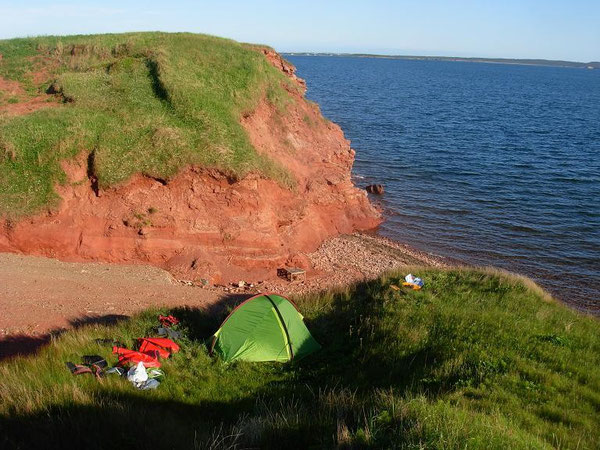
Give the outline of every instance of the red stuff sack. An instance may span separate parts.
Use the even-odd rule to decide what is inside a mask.
[[[153,344],[168,350],[172,353],[176,353],[180,351],[180,346],[176,343],[170,339],[166,338],[141,338],[152,343]]]
[[[170,357],[171,353],[177,353],[180,349],[179,345],[169,339],[163,338],[138,338],[139,351],[143,353],[148,353],[156,351],[158,352],[161,358],[166,358]]]
[[[129,363],[136,364],[139,362],[143,363],[145,367],[160,367],[160,363],[158,359],[159,354],[156,350],[148,353],[144,353],[137,351],[127,349],[118,347],[113,347],[112,354],[117,354],[119,360],[118,365],[122,366]]]

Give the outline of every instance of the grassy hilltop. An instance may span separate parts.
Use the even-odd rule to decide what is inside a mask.
[[[403,274],[397,273],[340,291],[297,299],[313,336],[323,345],[322,350],[294,364],[236,363],[228,365],[209,357],[203,343],[218,327],[221,319],[196,310],[171,311],[182,319],[188,336],[182,343],[183,351],[164,363],[166,378],[156,391],[136,391],[126,380],[109,377],[100,382],[88,375],[73,377],[64,366],[64,360],[78,361],[81,355],[98,353],[110,358],[110,347],[95,343],[95,338],[114,338],[128,343],[156,327],[156,310],[148,312],[113,327],[90,326],[62,335],[35,357],[17,359],[0,365],[0,446],[24,448],[77,444],[90,448],[149,446],[156,448],[564,448],[594,449],[600,440],[600,334],[597,320],[578,314],[557,303],[529,280],[494,271],[412,269],[427,282],[423,291],[395,290],[389,286],[400,283]]]
[[[265,97],[279,108],[284,108],[289,96],[287,89],[296,89],[283,74],[269,64],[264,56],[254,48],[229,40],[199,34],[132,33],[89,36],[43,37],[0,41],[0,76],[7,80],[19,81],[25,92],[25,99],[0,94],[0,107],[49,93],[48,101],[62,103],[18,117],[0,112],[0,215],[21,215],[35,212],[57,201],[52,185],[65,181],[59,163],[84,151],[91,155],[90,164],[101,188],[121,183],[137,172],[160,178],[172,177],[182,166],[192,164],[218,168],[235,178],[254,170],[290,186],[291,182],[286,171],[255,151],[239,121],[241,115],[254,109],[258,102]]]

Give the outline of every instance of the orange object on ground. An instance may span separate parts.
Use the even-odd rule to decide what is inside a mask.
[[[158,352],[161,358],[167,358],[173,353],[177,353],[180,349],[179,345],[169,339],[165,338],[138,338],[139,351],[143,353],[149,353],[154,351]]]
[[[158,351],[153,350],[148,353],[144,353],[137,351],[127,349],[118,347],[113,347],[112,353],[118,355],[119,360],[117,365],[120,366],[130,363],[135,364],[142,362],[145,367],[160,367],[161,365],[158,359],[159,355]]]
[[[402,285],[406,287],[412,287],[414,291],[415,290],[420,290],[421,288],[422,287],[416,284],[407,282],[403,282]]]

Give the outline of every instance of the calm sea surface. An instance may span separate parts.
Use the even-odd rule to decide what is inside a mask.
[[[319,103],[325,116],[341,126],[357,152],[354,174],[359,187],[375,182],[385,184],[386,193],[381,200],[387,218],[379,233],[423,250],[478,265],[492,265],[529,275],[561,299],[579,308],[600,313],[600,70],[453,62],[417,61],[364,58],[288,56],[297,67],[299,76],[308,80],[308,98]]]

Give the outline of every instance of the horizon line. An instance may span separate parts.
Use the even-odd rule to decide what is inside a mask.
[[[470,61],[499,62],[510,63],[511,61],[520,62],[524,64],[532,65],[536,62],[541,63],[564,63],[576,65],[598,65],[594,68],[600,68],[600,60],[596,61],[578,61],[557,59],[537,58],[521,58],[499,57],[460,56],[423,55],[399,54],[385,54],[357,52],[328,52],[322,51],[318,52],[304,51],[281,51],[280,53],[284,55],[322,56],[337,56],[360,57],[382,58],[395,59],[431,59],[461,61]]]

